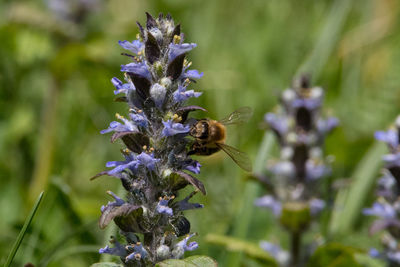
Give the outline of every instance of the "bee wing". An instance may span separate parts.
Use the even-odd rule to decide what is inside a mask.
[[[249,120],[249,119],[252,115],[252,109],[249,107],[241,107],[231,113],[231,114],[224,118],[218,121],[221,123],[225,125],[240,124],[245,122]]]
[[[250,172],[252,171],[252,164],[250,159],[246,153],[242,152],[235,148],[230,146],[223,143],[216,143],[216,145],[232,158],[232,159],[238,166],[247,171]]]

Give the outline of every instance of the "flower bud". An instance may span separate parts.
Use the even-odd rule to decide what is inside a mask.
[[[167,259],[170,257],[170,249],[169,247],[165,245],[162,245],[158,247],[156,251],[156,256],[159,261]]]
[[[177,246],[173,249],[172,254],[173,258],[178,259],[182,257],[183,257],[185,251],[184,248],[181,247],[181,246]]]
[[[155,38],[156,39],[158,43],[162,43],[163,39],[163,35],[161,31],[157,28],[151,28],[149,31]]]
[[[167,77],[163,77],[160,81],[160,85],[161,85],[168,89],[171,85],[172,83],[171,79]]]
[[[150,89],[150,95],[154,101],[157,107],[161,107],[164,101],[166,93],[166,88],[163,86],[157,83],[155,83]]]

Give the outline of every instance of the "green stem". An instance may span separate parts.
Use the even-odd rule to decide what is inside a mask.
[[[301,232],[292,232],[291,235],[291,266],[294,267],[299,267],[301,251]]]
[[[29,188],[28,202],[32,203],[35,198],[39,193],[41,191],[47,189],[52,162],[52,158],[54,146],[54,142],[56,133],[56,125],[57,111],[59,92],[59,84],[54,77],[53,80],[53,85],[49,87],[47,99],[45,100],[42,118],[39,140],[38,144],[39,144],[35,163],[31,185]]]

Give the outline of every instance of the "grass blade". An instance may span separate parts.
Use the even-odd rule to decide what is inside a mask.
[[[28,228],[33,219],[34,215],[35,215],[38,208],[43,197],[44,192],[42,191],[36,201],[36,202],[33,207],[20,232],[15,243],[14,244],[5,264],[4,267],[9,267],[11,264],[21,243]]]
[[[206,241],[213,244],[225,247],[226,249],[230,251],[243,252],[251,258],[256,259],[263,262],[264,266],[277,266],[274,258],[269,254],[262,249],[256,244],[243,240],[237,238],[233,238],[228,236],[213,234],[208,234],[206,237]]]
[[[298,76],[303,73],[310,73],[314,79],[318,79],[317,78],[335,47],[340,37],[340,32],[343,27],[347,17],[351,9],[352,3],[354,1],[346,0],[341,0],[333,2],[329,15],[318,40],[312,52],[299,68],[295,76]]]
[[[375,142],[370,148],[357,166],[351,178],[352,183],[350,187],[344,189],[339,192],[336,198],[329,231],[331,236],[344,234],[351,230],[362,209],[368,193],[374,187],[378,171],[382,164],[381,156],[386,150],[386,146],[380,142]]]
[[[233,227],[233,231],[232,235],[237,238],[246,239],[247,234],[252,216],[253,210],[254,210],[253,205],[254,199],[257,197],[260,190],[260,186],[255,183],[247,183],[243,194],[244,198]],[[256,159],[254,166],[254,173],[261,173],[264,171],[264,167],[271,150],[274,144],[275,139],[272,132],[268,131],[264,136],[259,150]],[[242,253],[237,252],[233,253],[230,253],[226,266],[239,266],[241,261]]]

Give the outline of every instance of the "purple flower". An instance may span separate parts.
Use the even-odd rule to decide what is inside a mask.
[[[259,207],[265,207],[271,209],[271,210],[275,216],[279,216],[281,213],[282,207],[281,203],[272,196],[271,195],[267,195],[265,196],[264,196],[255,200],[254,204]]]
[[[132,52],[133,53],[137,55],[141,51],[143,50],[144,46],[145,45],[138,40],[134,40],[131,42],[124,40],[126,41],[120,41],[118,42],[121,47]]]
[[[148,154],[144,152],[143,152],[137,156],[136,159],[137,159],[139,164],[143,165],[148,169],[152,171],[156,168],[155,167],[156,163],[160,161],[160,159],[154,158],[154,154]]]
[[[303,107],[309,110],[313,110],[321,106],[321,99],[319,98],[309,98],[305,99],[301,98],[296,98],[292,103],[292,107],[294,108],[298,108]]]
[[[263,250],[267,252],[274,258],[282,265],[285,266],[289,260],[289,253],[281,249],[281,247],[272,243],[265,241],[260,241],[259,245]]]
[[[117,78],[115,77],[111,79],[112,84],[115,86],[116,90],[114,90],[114,94],[116,95],[120,93],[125,93],[123,94],[128,95],[129,92],[135,90],[135,89],[134,85],[130,82],[128,83],[124,83]]]
[[[198,161],[192,160],[189,161],[184,163],[184,167],[183,168],[187,170],[193,172],[191,173],[199,174],[200,172],[201,165]]]
[[[140,165],[144,166],[151,171],[155,169],[155,167],[156,163],[160,161],[160,159],[156,159],[153,154],[148,154],[144,152],[142,152],[142,153],[136,156],[132,153],[125,155],[126,160],[124,161],[113,161],[107,162],[106,167],[115,167],[115,168],[107,172],[108,175],[119,177],[118,174],[124,170],[126,169],[130,169],[135,174]]]
[[[379,251],[377,249],[373,248],[372,247],[369,251],[369,255],[374,258],[378,258],[380,255]]]
[[[197,106],[185,106],[183,102],[192,97],[199,97],[202,93],[193,91],[189,86],[196,79],[201,78],[203,74],[196,70],[189,70],[191,63],[183,57],[198,45],[191,43],[184,43],[180,25],[175,25],[170,15],[159,14],[156,18],[146,12],[147,20],[143,25],[137,22],[140,37],[132,41],[119,41],[119,45],[128,51],[124,55],[129,56],[131,60],[120,67],[126,79],[111,78],[115,94],[120,94],[116,101],[126,102],[130,114],[125,118],[117,114],[117,119],[110,123],[109,127],[101,131],[102,134],[111,132],[111,143],[120,140],[124,147],[121,151],[124,158],[107,162],[105,170],[95,175],[91,179],[106,175],[117,177],[126,191],[126,198],[122,199],[110,192],[113,198],[101,208],[102,212],[98,225],[104,230],[113,220],[120,229],[121,237],[126,239],[125,243],[107,246],[98,252],[119,255],[124,266],[139,265],[153,266],[165,259],[178,259],[183,257],[185,252],[196,249],[198,244],[189,240],[193,235],[186,236],[190,231],[190,222],[184,217],[185,210],[203,208],[200,203],[191,203],[190,198],[198,192],[206,193],[204,185],[192,175],[200,173],[201,164],[191,158],[191,147],[193,140],[187,136],[195,119],[191,118],[190,112],[204,109]],[[195,187],[190,195],[185,194],[177,200],[173,200],[186,185]],[[72,0],[76,1],[94,1],[92,0]]]
[[[133,250],[134,251],[127,256],[126,255],[125,261],[128,262],[134,260],[139,260],[147,257],[148,253],[141,243],[138,243],[134,244],[126,246],[126,249],[130,251],[131,251]]]
[[[178,89],[173,93],[174,100],[177,102],[181,102],[187,100],[188,98],[195,97],[197,98],[198,97],[203,93],[199,92],[195,92],[194,90],[190,90],[186,91],[186,87],[179,85]]]
[[[166,214],[170,216],[173,216],[173,212],[172,208],[169,207],[168,204],[171,199],[173,199],[174,198],[165,197],[164,198],[160,198],[160,199],[157,205],[156,209],[158,213],[162,214]]]
[[[112,192],[110,191],[106,192],[116,200],[112,202],[108,202],[108,203],[105,207],[104,204],[101,208],[101,212],[102,212],[108,207],[115,206],[117,207],[122,205],[126,202],[124,200],[120,198]]]
[[[174,123],[173,120],[168,120],[167,122],[163,121],[164,128],[162,131],[162,135],[166,137],[171,136],[178,134],[188,133],[190,129],[190,126],[188,125],[184,125],[180,123]]]
[[[136,74],[149,80],[151,80],[151,74],[145,62],[142,62],[138,63],[130,63],[125,65],[121,65],[121,71],[124,72],[128,72]]]
[[[277,133],[280,135],[278,136],[283,136],[288,130],[288,123],[286,118],[282,116],[279,116],[273,113],[266,113],[264,117],[265,122]]]
[[[54,14],[57,19],[61,18],[62,19],[76,23],[80,23],[85,16],[86,18],[88,13],[98,10],[101,8],[102,1],[94,0],[72,0],[68,1],[60,0],[45,0],[48,7]],[[84,15],[84,17],[81,16]]]
[[[102,134],[108,133],[113,131],[116,132],[138,132],[138,129],[136,125],[135,125],[130,121],[126,119],[118,114],[116,114],[116,117],[122,121],[124,122],[124,124],[118,123],[120,122],[113,121],[110,123],[109,128],[105,129],[99,132]]]
[[[387,253],[387,256],[389,260],[398,264],[400,264],[400,251],[393,252],[391,251]]]
[[[276,175],[278,175],[288,177],[292,177],[294,176],[296,171],[293,163],[289,161],[282,161],[277,163],[270,168],[270,171]]]
[[[194,193],[192,193],[184,199],[178,202],[177,203],[178,209],[181,211],[193,209],[203,208],[204,206],[204,205],[197,203],[189,203],[189,199],[193,197]]]
[[[380,217],[386,219],[392,219],[396,217],[396,211],[393,206],[388,203],[375,202],[372,207],[373,208],[367,208],[363,209],[363,213],[364,215],[375,216]]]
[[[168,60],[170,62],[174,60],[174,59],[182,54],[190,51],[198,45],[194,43],[190,43],[176,44],[172,43],[169,45],[169,49]]]
[[[204,73],[203,72],[199,73],[198,70],[186,70],[188,71],[184,71],[181,78],[184,79],[188,78],[189,79],[200,79],[203,75]]]
[[[198,243],[196,242],[192,242],[188,244],[187,244],[190,238],[194,236],[196,234],[191,234],[186,237],[181,241],[174,246],[183,249],[183,251],[192,251],[198,248]]]
[[[386,164],[388,168],[396,166],[400,167],[400,151],[399,153],[393,154],[388,154],[383,156],[382,158],[383,160]]]
[[[311,200],[310,199],[309,205],[311,214],[314,215],[316,215],[322,211],[325,207],[326,206],[325,201],[320,199],[315,198]]]
[[[393,148],[396,148],[399,144],[398,135],[396,131],[392,130],[387,130],[389,131],[376,131],[374,135],[375,139],[382,141],[386,143]]]
[[[328,119],[324,120],[321,119],[317,121],[317,128],[319,133],[323,135],[328,133],[334,129],[335,128],[336,128],[339,123],[339,121],[337,118],[333,117],[329,117]]]
[[[99,253],[101,254],[105,253],[122,257],[125,257],[127,254],[127,252],[124,246],[119,243],[118,241],[114,241],[114,245],[116,245],[112,248],[110,248],[107,244],[106,247],[102,248],[99,249]]]
[[[260,241],[260,244],[259,244],[262,249],[268,252],[271,256],[276,257],[281,250],[280,246],[274,244],[266,241]]]
[[[141,127],[145,127],[145,129],[148,125],[148,121],[144,113],[142,112],[138,112],[136,113],[130,113],[129,115],[132,120],[135,124],[136,125]]]
[[[395,185],[396,185],[396,181],[394,177],[389,173],[385,173],[383,177],[381,177],[378,181],[378,187],[379,185],[378,191],[378,195],[386,197],[391,197],[394,193],[392,190]]]
[[[330,168],[327,166],[323,164],[319,164],[313,160],[307,160],[306,165],[306,175],[307,179],[312,180],[316,180],[320,178],[329,174],[330,172]]]
[[[124,170],[126,169],[130,169],[131,171],[135,173],[138,167],[140,161],[136,160],[136,156],[132,153],[131,153],[127,155],[124,155],[126,159],[125,161],[113,161],[107,162],[106,167],[116,167],[106,173],[109,175],[118,177],[118,174]]]

